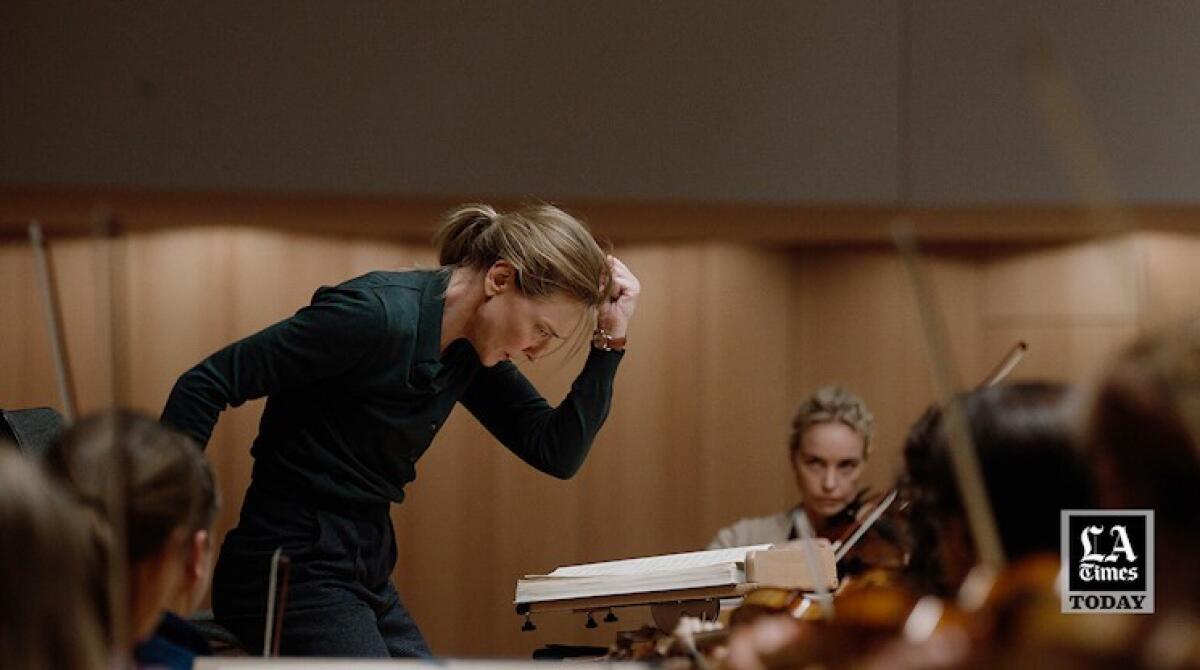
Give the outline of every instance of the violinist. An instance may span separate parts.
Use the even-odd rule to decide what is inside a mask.
[[[789,449],[789,457],[802,501],[789,510],[764,517],[743,519],[721,530],[708,546],[712,549],[789,541],[800,538],[799,516],[806,517],[816,536],[843,542],[860,520],[868,514],[875,502],[860,485],[871,451],[873,416],[861,397],[836,385],[819,389],[801,404],[793,420]],[[878,527],[886,533],[886,523]]]
[[[984,653],[957,628],[940,631],[919,644],[907,643],[907,625],[924,595],[951,596],[958,594],[972,568],[979,562],[950,455],[951,441],[941,407],[928,410],[911,429],[905,445],[905,497],[911,501],[908,513],[911,588],[902,593],[893,588],[859,591],[852,606],[840,597],[832,622],[799,621],[785,617],[764,617],[731,635],[728,668],[781,668],[817,664],[871,667],[978,667],[966,660]],[[1050,588],[1058,566],[1060,510],[1092,507],[1093,489],[1090,473],[1071,436],[1071,395],[1068,388],[1059,384],[1030,383],[986,388],[958,396],[1005,552],[1017,567],[1042,558],[1051,564],[1050,583],[1037,585]],[[992,649],[1012,654],[999,641]]]
[[[1040,554],[1051,554],[1057,559],[1059,548],[1059,512],[1064,509],[1083,509],[1093,506],[1094,490],[1091,474],[1072,437],[1072,396],[1070,388],[1056,383],[1023,383],[985,388],[960,397],[1004,552],[1010,561]],[[909,571],[919,591],[945,596],[955,594],[970,569],[978,562],[950,457],[950,443],[941,408],[931,408],[914,424],[905,443],[905,489],[911,502],[908,527],[911,547]]]

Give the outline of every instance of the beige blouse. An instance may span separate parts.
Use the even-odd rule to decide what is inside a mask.
[[[793,525],[792,508],[784,512],[772,515],[754,518],[744,518],[729,526],[720,530],[708,546],[708,550],[768,543],[779,543],[786,542],[792,534]]]

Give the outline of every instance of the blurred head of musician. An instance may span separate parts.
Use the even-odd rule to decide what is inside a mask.
[[[850,391],[835,385],[820,389],[800,405],[793,420],[790,441],[790,458],[801,497],[801,505],[818,535],[822,535],[830,519],[843,512],[861,494],[860,483],[870,451],[873,417],[863,401]]]
[[[958,397],[978,460],[1004,552],[1011,561],[1040,553],[1058,554],[1060,541],[1059,526],[1060,510],[1093,507],[1094,489],[1090,471],[1073,439],[1072,422],[1073,397],[1068,386],[1050,383],[1022,383],[984,388]],[[905,443],[906,493],[910,500],[909,521],[911,548],[909,568],[920,589],[944,596],[953,595],[977,560],[951,458],[951,444],[941,408],[932,408],[914,425]]]
[[[1100,383],[1088,418],[1086,443],[1094,460],[1103,507],[1127,509],[1151,509],[1155,511],[1157,582],[1172,585],[1157,592],[1157,606],[1161,609],[1180,604],[1200,610],[1200,527],[1196,520],[1200,518],[1200,330],[1193,326],[1178,327],[1143,337],[1126,349],[1110,367]]]
[[[42,473],[38,466],[7,445],[0,444],[0,645],[0,666],[8,670],[41,670],[47,668],[73,668],[95,670],[108,667],[108,644],[103,622],[103,594],[97,578],[101,570],[99,537],[93,534],[85,516],[66,492]]]
[[[114,537],[124,537],[123,547],[114,547],[124,556],[129,593],[124,597],[114,596],[115,606],[125,606],[126,639],[116,641],[124,648],[151,638],[166,609],[174,607],[190,612],[207,588],[211,559],[209,529],[217,502],[212,475],[199,448],[192,440],[141,414],[117,410],[85,418],[66,432],[46,455],[47,467],[75,492],[75,496],[109,524]]]

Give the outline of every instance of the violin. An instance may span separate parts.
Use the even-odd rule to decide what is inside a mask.
[[[907,563],[907,553],[904,546],[906,504],[897,500],[897,490],[893,490],[871,495],[864,490],[842,511],[827,520],[823,535],[834,543],[839,575],[853,577],[868,571],[877,570],[900,572]]]
[[[873,495],[860,491],[858,496],[839,513],[826,520],[821,537],[833,539],[839,575],[843,575],[840,584],[831,595],[835,607],[846,594],[876,586],[899,587],[902,571],[906,567],[907,554],[901,541],[902,511],[906,507],[896,503],[896,490]],[[760,588],[745,595],[742,603],[728,618],[732,627],[742,626],[767,615],[783,614],[799,620],[809,620],[828,615],[829,604],[822,605],[819,598],[810,592],[783,590],[779,588]]]

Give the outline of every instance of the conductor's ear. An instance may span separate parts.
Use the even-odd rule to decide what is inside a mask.
[[[516,270],[509,262],[502,260],[498,260],[489,268],[484,278],[485,284],[484,288],[485,292],[485,296],[489,298],[511,289],[515,284],[516,274]]]

